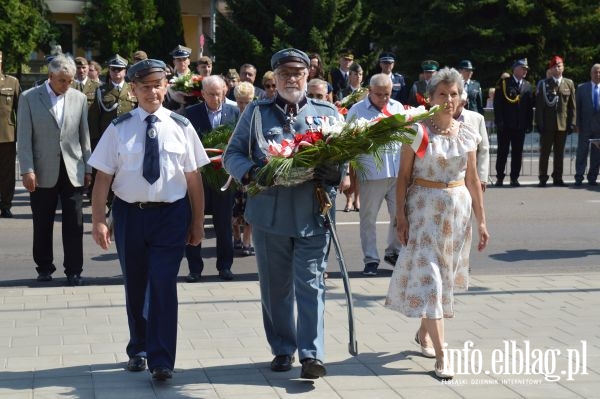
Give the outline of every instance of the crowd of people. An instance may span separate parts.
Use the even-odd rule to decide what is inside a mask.
[[[489,240],[483,202],[489,171],[489,149],[481,85],[472,79],[474,67],[470,60],[462,60],[457,68],[441,67],[435,59],[422,61],[423,75],[409,88],[403,75],[394,72],[395,54],[383,51],[379,58],[380,71],[363,83],[363,70],[350,50],[340,52],[339,65],[326,72],[320,55],[291,48],[275,52],[258,88],[256,67],[248,63],[214,75],[211,57],[202,56],[191,66],[191,49],[179,44],[171,53],[173,67],[138,50],[130,61],[117,53],[107,61],[108,72],[102,80],[100,65],[88,59],[57,54],[48,60],[48,79],[21,94],[18,80],[0,73],[0,159],[3,163],[0,192],[1,217],[9,217],[14,188],[14,158],[18,156],[24,188],[29,192],[33,221],[33,257],[40,282],[50,282],[55,271],[52,237],[57,204],[61,200],[64,267],[68,286],[83,285],[83,202],[87,189],[92,205],[92,239],[105,250],[114,239],[124,278],[129,331],[127,370],[149,370],[157,381],[173,377],[177,335],[177,277],[184,255],[190,267],[186,282],[201,282],[204,265],[202,253],[205,214],[211,214],[216,235],[218,277],[227,282],[235,278],[232,269],[235,253],[257,257],[264,328],[274,358],[269,367],[276,372],[290,371],[298,353],[302,378],[313,379],[326,376],[324,348],[325,279],[332,227],[319,217],[320,199],[314,192],[323,189],[335,198],[336,191],[347,196],[343,212],[359,211],[364,276],[376,276],[381,261],[376,238],[376,218],[385,199],[390,221],[382,260],[395,267],[385,305],[421,322],[414,339],[424,356],[436,359],[433,370],[439,378],[453,378],[444,357],[444,318],[454,317],[454,293],[467,289],[473,218],[477,228],[477,249],[484,250]],[[562,165],[565,137],[576,128],[579,133],[576,184],[581,186],[586,169],[589,184],[595,185],[600,163],[600,147],[589,146],[589,139],[600,138],[600,63],[592,66],[590,82],[577,86],[563,75],[564,61],[555,55],[548,65],[548,78],[533,86],[526,81],[527,58],[514,61],[511,75],[500,77],[493,101],[498,138],[497,185],[502,187],[509,149],[511,153],[510,186],[518,186],[524,135],[532,129],[534,115],[541,134],[539,186],[547,185],[549,153],[554,152],[553,185],[564,186]],[[437,105],[441,110],[413,127],[418,134],[412,144],[386,146],[375,156],[363,155],[352,164],[318,164],[310,178],[293,185],[270,185],[252,196],[243,188],[251,183],[262,184],[260,170],[267,163],[267,142],[279,142],[344,118],[378,119],[404,113],[408,106],[428,108]],[[210,158],[202,141],[224,124],[234,131],[221,159]],[[219,162],[238,184],[220,189],[208,184],[198,170],[212,162]],[[177,85],[184,80],[199,83],[188,90]],[[588,147],[592,163],[587,170]]]

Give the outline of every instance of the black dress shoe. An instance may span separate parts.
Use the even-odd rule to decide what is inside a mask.
[[[553,183],[554,186],[565,187],[569,186],[561,179],[562,180],[554,180]]]
[[[67,278],[67,286],[79,286],[83,285],[83,281],[80,275],[76,274],[72,274],[74,275],[68,275]]]
[[[497,179],[494,185],[496,187],[502,187],[503,185],[503,179]]]
[[[42,273],[39,273],[37,279],[38,282],[48,282],[52,281],[52,273],[50,272],[46,272]]]
[[[200,281],[201,279],[201,274],[199,273],[189,273],[187,277],[186,275],[185,281],[189,283],[195,283]]]
[[[510,186],[513,187],[520,187],[520,184],[518,180],[516,179],[511,179],[510,182]]]
[[[172,370],[166,367],[160,366],[153,369],[152,374],[152,378],[158,381],[164,381],[168,379],[172,378],[173,372]]]
[[[319,359],[308,358],[301,361],[302,365],[301,374],[300,378],[309,379],[317,379],[326,375],[327,374],[326,369],[322,362]]]
[[[147,366],[147,362],[145,357],[137,355],[130,358],[127,364],[127,369],[128,371],[137,372],[145,370]]]
[[[279,372],[283,372],[291,370],[294,359],[294,355],[276,355],[272,361],[270,367],[272,371]]]
[[[234,278],[234,276],[230,269],[224,269],[219,271],[219,276],[222,280],[229,281],[233,280]]]
[[[592,186],[597,186],[598,184],[598,182],[594,180],[595,181],[589,181],[589,185]]]
[[[545,187],[547,186],[547,182],[545,181],[541,181],[538,183],[538,187]]]
[[[14,215],[13,214],[10,210],[10,209],[5,208],[0,211],[0,216],[4,218],[13,218]]]

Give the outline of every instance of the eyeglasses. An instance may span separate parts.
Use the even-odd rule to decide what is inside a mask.
[[[126,68],[116,67],[110,67],[110,71],[113,72],[119,72],[124,70]]]
[[[305,76],[305,72],[304,71],[300,72],[286,72],[282,71],[277,73],[278,76],[285,80],[288,80],[292,78],[292,77],[297,80],[302,78]]]
[[[269,89],[276,88],[276,85],[274,84],[265,84],[264,87],[265,89]]]

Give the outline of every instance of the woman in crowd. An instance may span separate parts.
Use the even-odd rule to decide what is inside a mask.
[[[472,213],[475,217],[478,233],[478,251],[486,247],[489,237],[486,225],[481,187],[476,168],[476,149],[480,137],[471,127],[456,121],[452,117],[460,101],[463,86],[461,74],[454,69],[444,68],[434,75],[428,87],[428,94],[431,104],[443,106],[442,110],[422,124],[415,125],[418,133],[414,144],[402,146],[400,169],[397,182],[397,235],[403,246],[391,279],[385,305],[408,316],[420,318],[421,322],[415,338],[424,356],[436,359],[434,370],[438,378],[452,378],[454,373],[445,362],[443,349],[444,341],[444,318],[454,317],[454,293],[468,289],[468,277]]]
[[[232,222],[234,243],[234,249],[241,252],[243,256],[251,256],[255,254],[254,248],[252,245],[252,226],[246,222],[244,218],[245,206],[247,198],[247,193],[240,185],[234,194],[234,203],[232,216],[233,218]],[[254,86],[248,82],[240,82],[233,90],[236,102],[240,110],[240,116],[246,107],[254,98]],[[242,235],[242,228],[243,230],[243,238]]]
[[[312,79],[320,79],[326,81],[325,74],[325,69],[321,58],[318,53],[310,53],[309,56],[310,64],[308,76],[308,82]],[[331,84],[327,81],[327,101],[333,102],[333,88]]]
[[[265,92],[261,99],[270,99],[274,98],[277,93],[276,89],[274,71],[267,71],[263,76],[262,80],[262,84]]]

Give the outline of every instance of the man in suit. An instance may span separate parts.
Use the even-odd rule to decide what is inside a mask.
[[[591,68],[590,73],[591,79],[590,81],[579,85],[576,91],[576,125],[579,136],[577,149],[576,160],[575,185],[581,187],[583,180],[587,165],[588,149],[590,154],[590,166],[587,175],[587,179],[589,184],[594,186],[598,184],[597,179],[600,167],[600,147],[595,144],[590,146],[589,139],[600,139],[600,64],[594,64]]]
[[[572,132],[576,116],[575,87],[573,81],[563,77],[564,65],[563,58],[554,55],[547,66],[551,76],[539,83],[536,95],[536,106],[535,117],[540,137],[539,176],[539,187],[545,187],[548,179],[548,163],[550,154],[553,150],[553,170],[552,177],[554,186],[568,186],[562,179],[563,169],[563,161],[566,136]]]
[[[81,275],[83,264],[83,241],[82,189],[91,183],[91,167],[86,164],[91,154],[87,115],[88,109],[86,96],[79,91],[70,89],[76,70],[74,60],[63,55],[58,55],[49,64],[48,80],[43,85],[28,90],[22,94],[19,103],[17,122],[17,145],[23,185],[30,193],[33,224],[33,257],[37,267],[38,281],[52,281],[52,273],[57,269],[53,263],[53,225],[59,198],[62,210],[62,232],[64,255],[64,265],[68,286],[82,285]]]
[[[296,349],[302,363],[301,378],[315,379],[326,375],[324,361],[324,302],[325,286],[323,277],[330,238],[330,234],[318,213],[320,205],[315,192],[317,186],[329,187],[340,182],[339,169],[335,168],[328,178],[321,177],[291,186],[274,185],[255,195],[248,197],[245,214],[247,223],[252,224],[260,286],[264,329],[274,357],[270,366],[272,371],[283,372],[291,370]],[[303,133],[310,129],[318,129],[317,120],[324,122],[340,118],[337,110],[331,103],[307,98],[305,93],[310,62],[308,55],[298,49],[285,49],[274,54],[270,60],[277,87],[276,99],[256,101],[247,106],[234,132],[223,158],[226,170],[238,181],[245,185],[257,178],[257,173],[266,161],[265,149],[260,143],[269,140],[280,142],[285,139],[293,139],[295,133]]]
[[[422,78],[413,83],[408,98],[408,104],[414,107],[417,107],[422,105],[428,107],[429,105],[427,95],[427,86],[433,75],[438,71],[439,67],[439,63],[434,60],[426,60],[421,63],[422,73]]]
[[[505,176],[505,168],[510,148],[511,150],[510,186],[515,187],[520,186],[518,179],[520,175],[525,134],[531,132],[533,127],[533,116],[534,96],[531,84],[525,80],[528,70],[527,58],[523,58],[514,62],[512,68],[513,72],[512,76],[505,77],[500,79],[496,88],[494,99],[494,112],[498,144],[496,166],[497,180],[494,186],[501,187]]]
[[[236,125],[240,112],[237,107],[225,103],[226,85],[222,78],[216,74],[203,78],[202,87],[204,102],[185,108],[185,115],[190,121],[201,139],[215,128],[222,125]],[[233,262],[234,252],[232,234],[232,214],[234,199],[234,194],[232,190],[221,191],[204,183],[205,207],[205,213],[212,214],[216,237],[217,257],[216,266],[221,279],[228,281],[234,278],[231,268]],[[187,245],[185,252],[190,272],[186,278],[188,282],[199,282],[204,266],[201,243],[196,246]]]
[[[88,107],[91,106],[94,101],[97,89],[100,85],[99,83],[95,82],[88,78],[89,66],[87,59],[83,57],[76,57],[75,59],[76,69],[77,67],[75,78],[71,86],[73,88],[78,90],[86,95],[87,99]]]
[[[255,90],[255,98],[261,98],[264,96],[265,92],[263,89],[255,85],[254,81],[255,82],[257,74],[257,70],[255,66],[246,62],[245,64],[241,65],[239,69],[239,78],[240,82],[249,82],[254,86]]]
[[[464,90],[467,94],[467,104],[465,105],[465,109],[477,112],[483,115],[484,111],[482,92],[480,83],[472,78],[474,70],[473,63],[469,60],[462,60],[459,64],[458,68],[463,78]]]
[[[348,86],[349,76],[349,69],[354,61],[354,56],[352,52],[348,49],[344,49],[340,55],[339,62],[339,66],[331,69],[329,75],[328,80],[331,84],[333,89],[333,101],[341,101],[343,97],[342,90]]]
[[[468,102],[468,95],[466,91],[463,91],[461,97],[461,102],[454,115],[454,119],[469,125],[477,132],[479,133],[482,139],[478,144],[476,153],[478,174],[480,179],[482,191],[485,192],[489,175],[489,141],[484,116],[477,112],[466,109],[466,106]]]
[[[402,75],[393,71],[395,60],[395,55],[389,52],[385,52],[380,54],[379,61],[379,65],[381,69],[381,73],[389,76],[392,82],[392,93],[391,98],[404,104],[407,100],[408,96],[408,88]]]
[[[0,51],[0,217],[7,218],[13,218],[11,210],[15,187],[15,171],[16,151],[15,128],[17,106],[20,93],[20,88],[19,81],[14,77],[3,74],[2,65],[2,51]]]

